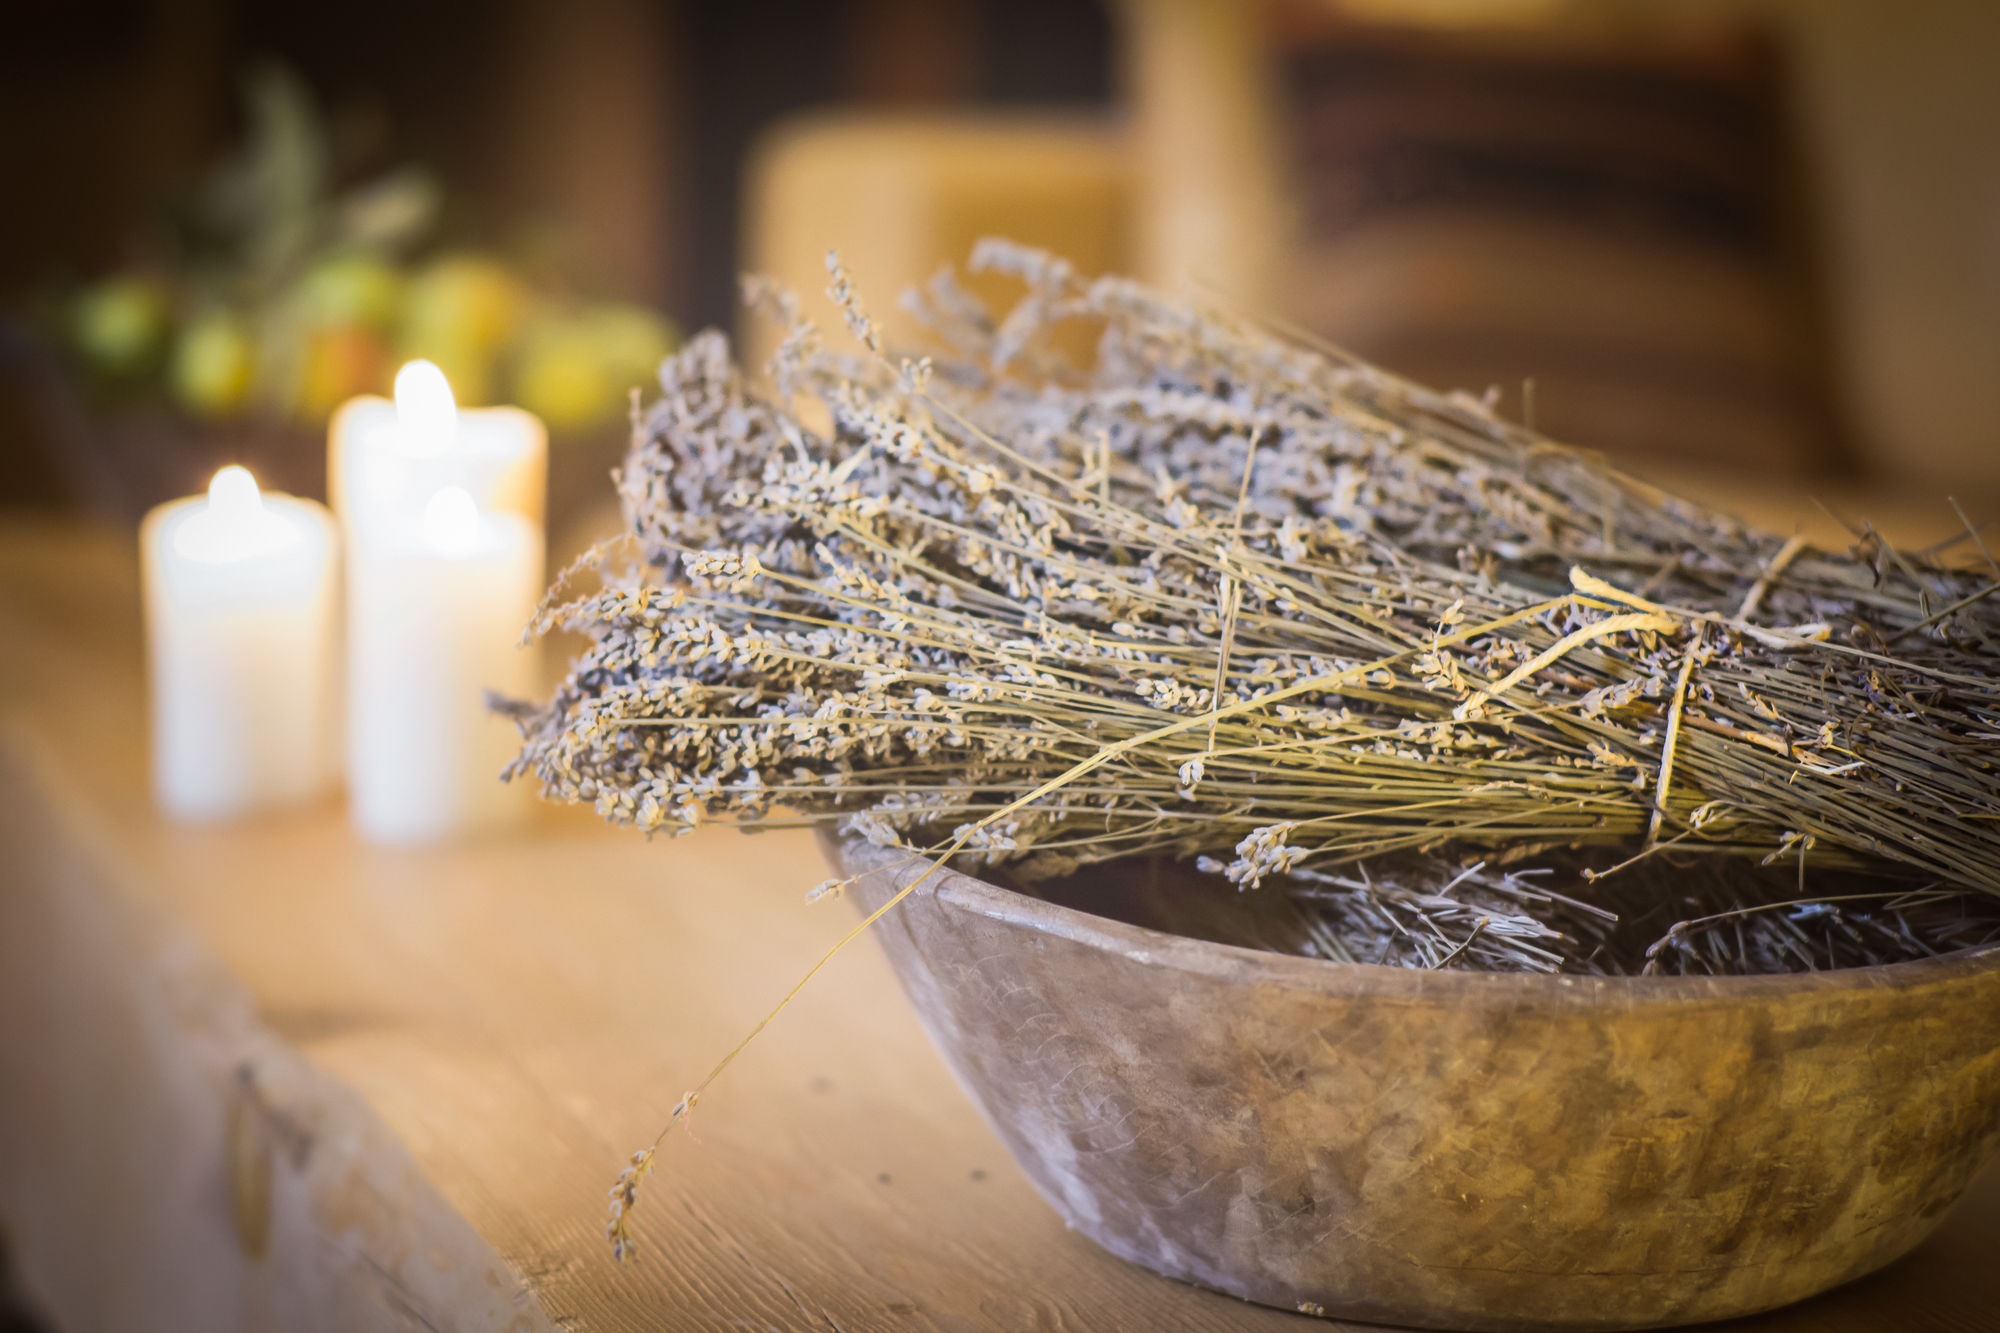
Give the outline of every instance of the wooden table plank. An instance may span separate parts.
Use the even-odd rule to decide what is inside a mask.
[[[677,1098],[850,922],[846,907],[805,908],[799,896],[823,872],[806,837],[713,832],[651,843],[572,811],[551,811],[520,836],[454,848],[395,851],[359,845],[336,807],[227,830],[174,827],[155,816],[145,787],[135,585],[129,544],[97,533],[0,526],[0,1013],[0,1204],[25,1280],[67,1333],[96,1328],[939,1329],[1308,1328],[1316,1325],[1149,1275],[1069,1233],[1020,1176],[934,1055],[874,948],[850,949],[714,1088],[634,1214],[641,1256],[624,1270],[610,1263],[601,1233],[605,1188]],[[1936,1241],[1884,1274],[1745,1329],[1983,1328],[2000,1302],[2000,1274],[1980,1260],[2000,1237],[2000,1177],[1988,1177]]]

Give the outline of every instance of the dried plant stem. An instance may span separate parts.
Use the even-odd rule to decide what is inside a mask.
[[[1655,791],[1655,797],[1645,842],[1649,847],[1657,841],[1659,830],[1668,808],[1668,796],[1671,786],[1676,746],[1682,726],[1689,687],[1701,647],[1705,627],[1697,627],[1694,638],[1683,656],[1672,694]]]

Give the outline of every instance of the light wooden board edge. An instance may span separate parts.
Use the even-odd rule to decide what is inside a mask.
[[[27,1295],[62,1330],[161,1328],[338,1330],[497,1329],[528,1333],[554,1329],[520,1281],[428,1182],[408,1152],[357,1096],[298,1055],[259,1023],[252,998],[186,930],[98,880],[132,870],[106,863],[113,840],[82,811],[45,800],[44,758],[23,728],[0,730],[0,847],[6,850],[6,928],[0,931],[0,1010],[14,1034],[0,1046],[0,1207]],[[46,837],[50,820],[71,826]]]

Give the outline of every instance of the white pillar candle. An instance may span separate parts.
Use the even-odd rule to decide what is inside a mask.
[[[217,473],[207,495],[162,504],[149,513],[140,529],[155,792],[160,805],[177,819],[223,819],[311,800],[327,790],[335,773],[334,616],[338,544],[335,526],[323,505],[284,495],[262,496],[248,471],[232,465]]]
[[[533,688],[533,655],[519,644],[544,586],[540,527],[513,513],[483,513],[465,489],[450,486],[434,492],[419,518],[373,525],[348,560],[348,776],[354,821],[365,838],[407,844],[491,829],[519,818],[533,799],[526,787],[501,783],[499,774],[518,748],[514,725],[486,710],[483,697],[488,689],[520,698]]]
[[[547,431],[538,417],[514,406],[459,410],[443,373],[427,360],[405,365],[397,376],[394,401],[373,395],[350,399],[335,412],[329,427],[329,499],[351,543],[359,524],[404,522],[419,514],[422,506],[437,490],[451,485],[465,490],[483,511],[517,514],[540,527],[546,525]]]

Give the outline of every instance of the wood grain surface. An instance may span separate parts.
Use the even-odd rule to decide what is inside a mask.
[[[128,537],[17,523],[0,526],[0,1219],[26,1287],[61,1333],[99,1328],[772,1329],[1310,1329],[1301,1318],[1192,1288],[1118,1261],[1071,1232],[1036,1196],[932,1052],[872,943],[846,952],[705,1098],[633,1215],[641,1253],[621,1270],[602,1240],[605,1192],[629,1151],[648,1141],[672,1105],[852,920],[844,908],[807,908],[800,898],[824,873],[809,836],[714,832],[654,843],[574,811],[551,811],[518,836],[459,847],[397,852],[359,844],[337,806],[230,829],[172,826],[153,813],[146,783],[135,560]],[[1733,1327],[1764,1330],[1984,1330],[2000,1308],[2000,1177],[1988,1176],[1926,1247],[1881,1274],[1792,1310]]]

